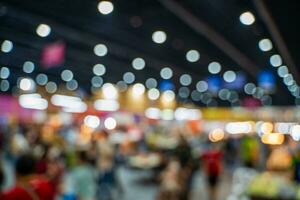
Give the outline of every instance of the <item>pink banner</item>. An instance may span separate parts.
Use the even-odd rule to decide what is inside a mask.
[[[46,68],[49,68],[56,67],[63,64],[65,55],[65,44],[62,42],[57,42],[55,43],[49,44],[45,46],[42,53],[41,60],[42,65]]]

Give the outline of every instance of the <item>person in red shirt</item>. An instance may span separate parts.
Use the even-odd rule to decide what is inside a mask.
[[[205,152],[203,153],[201,157],[204,164],[205,172],[207,177],[207,181],[209,186],[210,199],[213,200],[215,200],[217,195],[217,186],[219,181],[219,177],[222,169],[222,162],[223,154],[221,150],[220,151],[216,144],[211,143],[209,149]]]
[[[17,180],[16,185],[12,188],[8,190],[3,192],[2,196],[0,196],[0,200],[53,200],[54,198],[53,190],[47,179],[41,176],[38,176],[33,174],[35,167],[35,162],[34,158],[30,155],[27,154],[20,156],[16,163],[16,170]]]

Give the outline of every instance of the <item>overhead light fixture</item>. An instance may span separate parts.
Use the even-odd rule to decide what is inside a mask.
[[[186,59],[190,62],[197,62],[200,58],[200,54],[197,50],[191,49],[193,50],[189,50],[186,54]]]
[[[109,14],[114,10],[114,6],[112,2],[108,1],[100,1],[98,4],[98,9],[101,14],[105,15]]]
[[[156,43],[161,44],[165,42],[167,38],[167,36],[165,32],[163,31],[155,31],[152,35],[152,40]]]
[[[42,24],[38,25],[38,26],[36,30],[36,33],[41,37],[47,37],[51,32],[51,27],[49,25],[45,24]]]
[[[245,25],[251,25],[255,22],[255,18],[253,14],[251,12],[247,11],[248,12],[245,12],[240,15],[240,22]]]

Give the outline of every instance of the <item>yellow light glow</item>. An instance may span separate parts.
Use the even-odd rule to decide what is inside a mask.
[[[165,91],[162,95],[162,100],[165,102],[170,102],[174,100],[175,99],[175,95],[173,91],[169,90]]]
[[[114,85],[110,83],[105,83],[102,88],[103,95],[105,99],[117,99],[118,97],[118,91]]]
[[[140,96],[144,94],[145,90],[145,89],[144,85],[140,83],[136,83],[136,85],[135,83],[132,89],[133,96]]]
[[[269,122],[263,122],[265,123],[261,124],[260,128],[260,132],[264,134],[268,134],[272,132],[273,130],[273,124]]]
[[[224,131],[222,129],[218,128],[213,130],[209,133],[209,140],[212,142],[217,142],[222,140],[223,138],[224,140],[225,135]]]
[[[284,141],[284,134],[280,133],[267,133],[269,134],[265,134],[261,137],[263,138],[261,139],[264,144],[277,145],[279,145],[283,143]]]

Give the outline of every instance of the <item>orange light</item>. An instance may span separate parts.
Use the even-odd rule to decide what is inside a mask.
[[[212,142],[217,142],[222,140],[223,139],[224,139],[225,134],[223,130],[219,128],[212,130],[209,134],[209,140]]]
[[[284,141],[284,134],[280,133],[270,133],[262,135],[262,139],[261,139],[263,143],[273,145],[281,145]]]

